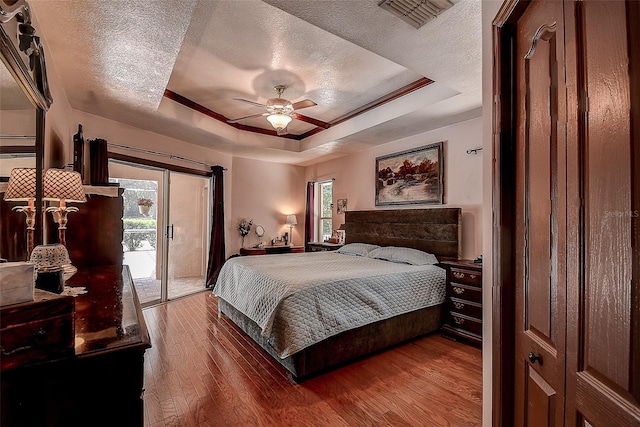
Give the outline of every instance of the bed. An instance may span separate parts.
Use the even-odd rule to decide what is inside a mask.
[[[365,250],[360,255],[326,252],[230,258],[224,265],[213,291],[218,298],[220,315],[226,315],[286,369],[292,379],[297,382],[357,358],[434,331],[440,328],[443,309],[445,282],[444,270],[436,266],[439,259],[460,257],[461,211],[457,208],[368,211],[350,211],[345,214],[346,244],[343,249]],[[368,253],[385,258],[389,254],[400,255],[403,262],[406,254],[413,265],[372,258],[365,253],[379,247],[377,251]],[[438,259],[428,257],[426,253],[435,255]]]

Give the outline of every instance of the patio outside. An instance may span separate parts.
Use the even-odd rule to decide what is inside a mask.
[[[123,188],[124,210],[123,214],[124,232],[123,240],[124,264],[128,265],[139,299],[143,305],[161,301],[162,255],[163,233],[158,232],[162,219],[162,206],[164,202],[161,189],[162,181],[155,176],[156,180],[148,179],[112,178]],[[195,227],[181,226],[179,224],[197,224],[203,214],[198,210],[190,211],[171,209],[175,206],[185,206],[182,197],[188,197],[192,200],[198,197],[198,193],[193,193],[194,183],[180,177],[174,177],[171,183],[175,196],[169,205],[171,219],[177,223],[170,226],[174,238],[168,241],[167,286],[168,299],[173,299],[205,289],[204,267],[206,262],[202,232]],[[149,175],[149,171],[139,170],[134,171],[126,170],[128,176]]]
[[[129,265],[129,267],[136,291],[142,304],[160,300],[161,292],[161,281],[156,278],[156,251],[147,241],[143,241],[140,247],[135,250],[131,251],[125,247],[124,258],[124,264]],[[174,299],[178,297],[190,294],[204,289],[204,276],[170,279],[169,294],[169,299]]]

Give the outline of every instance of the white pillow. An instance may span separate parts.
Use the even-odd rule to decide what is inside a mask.
[[[376,249],[380,247],[380,246],[372,244],[360,243],[351,243],[343,246],[335,251],[335,252],[343,254],[351,255],[362,256],[366,257],[369,252]]]
[[[382,247],[375,249],[368,253],[367,257],[385,260],[398,263],[403,263],[413,265],[428,265],[439,264],[437,258],[432,254],[415,249],[403,247],[386,246],[388,247]]]

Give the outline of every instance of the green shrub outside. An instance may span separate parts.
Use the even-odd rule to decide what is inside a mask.
[[[156,220],[151,218],[124,218],[123,221],[125,230],[131,230],[146,229],[151,231],[128,233],[124,233],[124,242],[130,252],[136,250],[144,240],[147,240],[154,249],[156,245]]]
[[[123,221],[125,229],[156,229],[156,220],[152,218],[124,218]]]

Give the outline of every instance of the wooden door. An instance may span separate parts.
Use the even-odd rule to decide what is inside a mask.
[[[569,125],[569,199],[568,220],[570,235],[568,259],[568,312],[569,326],[567,340],[567,426],[640,426],[640,135],[640,2],[634,1],[600,1],[566,2],[567,82],[573,82],[568,91],[569,116],[576,118]]]
[[[516,130],[515,266],[515,391],[514,424],[518,426],[561,426],[564,422],[566,301],[566,190],[566,125],[564,71],[564,41],[563,8],[561,2],[551,0],[532,3],[517,22],[515,66],[517,90],[516,97]]]

